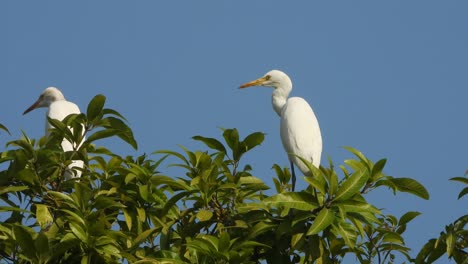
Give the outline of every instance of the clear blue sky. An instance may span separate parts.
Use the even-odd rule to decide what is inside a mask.
[[[337,164],[352,156],[340,147],[353,146],[373,159],[388,158],[386,173],[398,177],[412,177],[424,184],[431,194],[431,199],[427,201],[405,194],[394,195],[389,191],[381,191],[369,196],[369,200],[389,213],[399,216],[407,211],[414,210],[424,213],[412,222],[405,236],[414,256],[428,239],[437,236],[444,226],[468,211],[466,199],[460,201],[456,199],[461,186],[447,180],[462,175],[468,167],[467,149],[468,48],[468,1],[190,1],[109,1],[1,1],[0,6],[0,28],[3,37],[0,43],[0,84],[3,96],[0,122],[8,127],[14,136],[0,134],[2,144],[19,136],[22,129],[31,137],[39,138],[44,132],[44,110],[38,110],[22,117],[23,112],[47,86],[56,86],[83,110],[94,95],[101,93],[107,96],[107,106],[120,111],[130,122],[140,146],[137,152],[120,143],[106,145],[122,155],[136,155],[162,149],[178,150],[177,143],[192,149],[202,148],[201,144],[190,139],[194,134],[220,138],[219,127],[238,128],[242,136],[259,130],[267,133],[265,143],[244,158],[254,167],[254,173],[272,187],[272,164],[288,165],[279,137],[279,120],[271,105],[271,90],[266,88],[238,89],[239,85],[258,77],[272,69],[281,69],[291,76],[294,86],[292,95],[304,97],[313,107],[321,126],[324,144],[323,161],[328,154]],[[299,180],[299,188],[306,186]]]

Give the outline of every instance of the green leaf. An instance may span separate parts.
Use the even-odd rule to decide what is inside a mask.
[[[453,232],[449,232],[446,237],[445,244],[446,242],[446,251],[448,256],[450,257],[454,254],[453,253],[456,243],[456,236]]]
[[[123,115],[122,115],[118,112],[112,109],[108,109],[106,108],[104,109],[103,110],[103,114],[106,115],[112,115],[116,116],[125,121],[127,121]]]
[[[440,246],[436,247],[435,243],[437,239],[432,239],[427,242],[419,252],[415,260],[415,264],[422,264],[431,263],[433,262],[442,256],[445,252],[445,248]]]
[[[226,153],[226,150],[223,144],[219,141],[217,139],[204,137],[200,136],[195,136],[191,138],[202,142],[210,148],[213,149],[217,150],[221,152]]]
[[[242,143],[246,146],[246,151],[252,149],[257,146],[261,144],[264,140],[265,136],[265,134],[261,132],[256,132],[249,135],[244,139]]]
[[[26,213],[30,214],[31,212],[27,210],[16,207],[8,206],[0,206],[0,212],[17,212]]]
[[[239,149],[239,143],[240,145],[239,139],[239,135],[237,129],[227,129],[223,131],[223,136],[226,142],[231,149],[232,151],[232,158],[236,161],[238,161],[240,158],[242,154],[242,153]]]
[[[228,232],[224,232],[220,234],[219,238],[218,247],[218,251],[222,252],[229,251],[230,239],[231,241],[230,236]]]
[[[336,192],[338,188],[338,177],[334,169],[330,169],[329,175],[330,175],[328,179],[329,185],[329,189],[328,191],[330,196],[333,196]]]
[[[252,176],[244,176],[239,179],[239,184],[244,185],[251,184],[255,185],[259,185],[267,188],[268,190],[268,186],[266,186],[264,182],[260,179],[256,177]]]
[[[346,222],[339,222],[337,226],[334,226],[336,232],[341,235],[346,244],[347,245],[351,248],[354,248],[355,246],[357,235],[357,230],[355,230],[351,224]]]
[[[377,161],[374,165],[372,169],[371,176],[372,181],[374,181],[378,180],[381,175],[382,172],[387,160],[386,159],[382,159],[378,161]]]
[[[196,214],[196,218],[200,221],[202,222],[207,221],[211,219],[213,215],[213,212],[212,212],[208,210],[201,210]]]
[[[319,181],[318,178],[311,177],[309,176],[305,176],[304,179],[310,185],[314,188],[317,189],[320,193],[325,194],[326,194],[326,182],[324,181]]]
[[[115,246],[111,244],[108,244],[104,246],[99,250],[102,251],[103,253],[107,253],[109,255],[114,256],[118,258],[121,258],[120,250]],[[100,249],[96,249],[98,250]]]
[[[116,135],[127,143],[131,145],[134,149],[138,148],[136,140],[134,138],[133,133],[131,129],[125,122],[120,119],[113,117],[107,117],[101,121],[103,121],[103,126],[108,129],[114,129],[120,131]]]
[[[49,191],[48,194],[56,198],[61,200],[67,204],[68,205],[75,208],[75,209],[79,210],[79,209],[75,202],[71,197],[66,194],[59,192],[53,191]]]
[[[382,240],[383,243],[391,243],[404,244],[404,241],[402,237],[397,233],[392,232],[388,232],[384,234]]]
[[[36,217],[37,221],[42,228],[44,228],[50,223],[54,220],[53,219],[49,211],[47,206],[43,204],[35,204],[36,208]]]
[[[124,214],[125,222],[127,226],[128,230],[132,230],[132,225],[133,221],[132,220],[132,216],[128,211],[127,209],[122,209],[122,211]]]
[[[102,130],[95,132],[88,137],[86,141],[90,143],[91,142],[102,139],[118,135],[120,132],[120,130],[114,129],[106,129]]]
[[[322,208],[309,229],[307,233],[307,235],[312,235],[317,234],[326,228],[334,221],[335,217],[333,211],[328,209],[326,207]]]
[[[417,181],[413,179],[409,178],[399,178],[389,177],[389,181],[391,181],[396,187],[398,191],[410,193],[427,200],[428,198],[429,200],[429,194],[425,187]]]
[[[318,207],[313,196],[310,194],[303,192],[291,192],[287,193],[281,193],[267,198],[262,201],[267,206],[279,207],[282,206],[289,208],[292,208],[300,210],[307,211],[312,210]]]
[[[416,217],[420,215],[422,213],[415,211],[410,211],[401,216],[399,220],[398,225],[405,225]]]
[[[102,112],[106,99],[107,98],[103,95],[99,94],[100,95],[97,95],[92,99],[88,105],[87,110],[87,116],[89,120],[93,121],[98,117],[99,117]]]
[[[140,197],[144,200],[148,202],[151,196],[150,195],[151,192],[150,187],[149,185],[141,185],[137,187],[139,187],[139,191]]]
[[[70,222],[69,225],[71,230],[76,237],[82,241],[86,243],[87,241],[87,235],[85,231],[80,224],[74,222]]]
[[[348,146],[344,146],[343,148],[349,151],[355,155],[355,156],[359,158],[360,161],[368,166],[368,162],[369,162],[367,158],[359,151],[353,148]]]
[[[359,190],[364,186],[367,181],[369,176],[364,169],[359,171],[355,172],[348,178],[343,181],[339,187],[337,192],[334,198],[335,201],[345,200],[351,197],[357,193],[359,193]]]
[[[59,131],[62,136],[69,140],[73,138],[73,134],[67,126],[67,125],[62,122],[62,121],[55,119],[54,119],[47,117],[47,119],[50,125]]]
[[[461,198],[468,193],[468,187],[466,187],[459,193],[458,198],[459,199]]]
[[[334,203],[334,205],[342,207],[346,212],[354,212],[361,213],[368,212],[374,214],[381,214],[380,210],[379,210],[374,206],[364,201],[349,200],[345,200],[345,201]]]
[[[457,181],[465,184],[468,184],[468,178],[460,177],[454,177],[449,180],[453,181]]]
[[[45,256],[49,255],[49,241],[47,236],[45,232],[40,232],[37,237],[35,241],[34,240],[35,247],[39,255]]]
[[[155,228],[151,228],[153,229],[148,229],[139,234],[133,241],[132,243],[132,247],[136,248],[136,247],[140,246],[140,244],[147,240],[148,237],[159,229]]]
[[[10,131],[7,129],[7,127],[2,124],[0,124],[0,129],[5,131],[9,134],[11,135]]]
[[[29,189],[29,187],[27,186],[1,186],[0,189],[0,194],[2,194],[10,192],[21,192],[21,191]]]
[[[251,228],[249,233],[248,236],[249,239],[254,239],[260,235],[268,231],[276,229],[278,226],[277,224],[267,223],[262,221],[256,224]]]
[[[16,240],[20,246],[22,250],[22,253],[27,256],[31,259],[35,259],[34,248],[35,248],[34,241],[31,234],[27,229],[28,228],[18,225],[14,225],[13,228],[13,232]]]

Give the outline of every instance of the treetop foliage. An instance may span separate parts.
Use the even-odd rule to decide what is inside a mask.
[[[410,256],[410,249],[405,246],[404,234],[409,223],[421,213],[412,210],[398,217],[387,214],[366,199],[367,194],[378,188],[386,188],[395,194],[406,192],[428,200],[428,191],[414,179],[394,177],[384,174],[386,158],[373,162],[356,149],[345,147],[354,156],[337,167],[330,159],[328,166],[315,167],[306,160],[302,160],[314,176],[302,178],[308,184],[305,189],[291,192],[291,172],[277,164],[273,165],[274,194],[270,196],[264,193],[271,188],[253,173],[253,168],[242,159],[245,154],[262,143],[266,135],[258,131],[242,138],[236,129],[222,129],[221,139],[196,136],[192,138],[203,143],[207,149],[193,151],[181,146],[179,150],[157,150],[150,156],[121,156],[106,147],[97,145],[100,139],[116,136],[136,149],[137,143],[124,117],[115,110],[104,108],[106,97],[97,94],[88,105],[86,114],[73,114],[62,120],[48,119],[53,128],[49,136],[37,140],[29,138],[26,133],[19,139],[8,142],[5,150],[0,153],[0,163],[4,165],[0,173],[0,258],[7,263],[290,263],[339,263],[349,254],[361,263],[392,263],[398,253],[409,262],[431,263],[445,254],[459,263],[466,261],[468,234],[465,228],[468,219],[466,215],[446,227],[439,238],[428,241],[416,257]],[[72,160],[83,160],[86,164],[81,178],[64,181],[62,175]],[[165,175],[163,162],[179,168],[182,173],[177,175]],[[78,146],[75,150],[64,152],[60,145],[64,138]],[[467,185],[466,176],[451,179]],[[467,193],[467,187],[460,192],[459,200]],[[0,123],[0,129],[8,133],[8,129]]]

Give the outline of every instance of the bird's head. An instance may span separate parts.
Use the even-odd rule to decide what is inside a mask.
[[[289,77],[284,72],[277,70],[271,70],[263,76],[262,77],[252,81],[244,84],[240,86],[241,89],[244,88],[255,86],[261,86],[272,87],[276,89],[282,87],[292,87],[292,83]]]
[[[23,115],[37,108],[45,107],[49,107],[52,102],[61,100],[65,100],[65,99],[61,91],[54,87],[47,87],[43,92],[36,101],[36,102],[31,105],[23,114]]]

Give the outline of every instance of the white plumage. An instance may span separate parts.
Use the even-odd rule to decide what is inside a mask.
[[[287,99],[292,89],[292,83],[290,79],[284,72],[277,70],[272,70],[260,78],[242,85],[241,88],[253,86],[266,86],[274,88],[272,99],[273,108],[280,117],[280,134],[284,149],[287,153],[291,164],[291,168],[293,176],[292,183],[292,190],[294,190],[296,177],[294,171],[294,164],[306,175],[310,175],[308,168],[297,156],[299,156],[312,163],[314,166],[319,167],[320,163],[322,148],[322,139],[319,125],[315,115],[311,107],[303,98],[297,97],[292,97]]]
[[[59,120],[63,120],[67,116],[71,114],[77,114],[81,113],[79,107],[75,104],[66,100],[61,91],[54,87],[47,87],[39,97],[36,102],[29,107],[23,114],[23,115],[37,108],[46,107],[48,108],[46,115],[50,118]],[[81,177],[81,170],[72,170],[73,167],[77,167],[82,169],[84,166],[84,162],[81,160],[73,160],[64,174],[65,181],[66,180],[77,177]],[[73,144],[65,139],[64,139],[61,145],[64,151],[70,151],[74,150]],[[49,136],[50,130],[52,127],[46,118],[45,130],[46,136]]]

